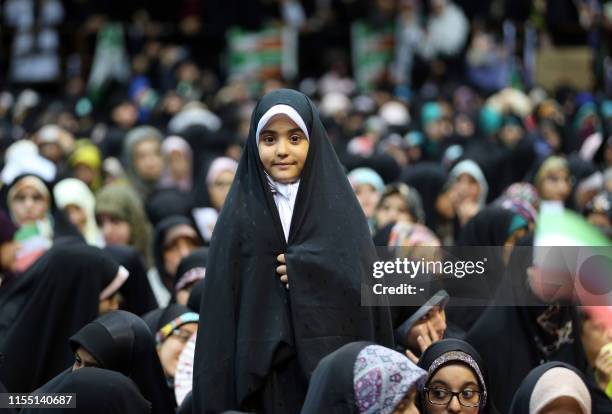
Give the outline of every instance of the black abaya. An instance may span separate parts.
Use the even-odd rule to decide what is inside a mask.
[[[98,316],[100,294],[114,279],[118,272],[119,266],[108,254],[97,248],[82,244],[68,244],[54,247],[45,254],[10,286],[10,290],[0,299],[0,353],[5,354],[4,363],[0,368],[0,379],[10,392],[30,392],[41,386],[73,362],[73,355],[68,345],[68,338],[78,330]]]
[[[151,403],[143,397],[134,383],[127,377],[117,372],[99,368],[88,367],[72,372],[67,372],[60,381],[54,381],[53,385],[44,391],[50,393],[75,393],[76,402],[76,408],[46,408],[43,412],[55,414],[151,414]],[[39,412],[39,408],[27,408],[21,411],[22,414],[35,414]]]
[[[106,314],[85,326],[70,338],[70,344],[74,352],[81,346],[92,355],[102,368],[119,372],[131,378],[137,385],[144,397],[152,403],[152,414],[172,413],[177,408],[172,390],[168,387],[162,367],[157,355],[154,338],[146,323],[136,315],[123,311],[115,311]]]
[[[387,346],[392,346],[391,318],[387,307],[361,307],[362,282],[369,277],[376,255],[365,218],[320,120],[317,110],[307,97],[299,92],[283,89],[270,93],[259,101],[252,118],[250,134],[233,184],[221,213],[212,239],[201,305],[201,317],[196,349],[194,377],[194,408],[197,413],[210,413],[233,409],[271,413],[295,413],[303,402],[309,377],[320,359],[347,343],[359,340],[372,340]],[[301,116],[308,130],[309,142],[308,155],[302,172],[287,243],[278,212],[259,157],[255,134],[259,119],[276,104],[288,104]],[[285,253],[290,289],[281,283],[275,270],[278,264],[276,256]]]

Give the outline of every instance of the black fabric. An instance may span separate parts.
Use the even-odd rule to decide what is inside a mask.
[[[401,168],[395,159],[391,156],[387,154],[376,154],[366,158],[360,155],[347,155],[342,160],[348,171],[361,167],[371,168],[378,173],[385,183],[391,183],[396,181],[400,176],[402,172]]]
[[[487,206],[471,218],[461,230],[458,240],[458,245],[465,246],[503,246],[510,235],[509,233],[510,225],[515,214],[509,210],[500,207],[492,206]]]
[[[196,268],[205,268],[208,260],[208,247],[202,247],[197,249],[196,249],[189,255],[183,258],[179,264],[176,275],[173,281],[172,295],[173,293],[172,303],[176,303],[176,296],[177,292],[176,287],[181,278],[190,270]],[[199,301],[196,301],[196,298],[192,299],[191,300],[192,292],[202,280],[198,280],[190,287],[190,294],[188,302],[192,302],[192,304],[187,303],[187,307],[194,309],[195,313],[199,313]],[[199,288],[199,292],[196,296],[201,294],[201,288]],[[202,298],[199,296],[198,300]]]
[[[468,343],[464,341],[456,339],[444,339],[430,345],[425,351],[418,362],[418,366],[428,372],[431,366],[438,358],[447,353],[453,351],[461,351],[471,356],[478,366],[482,375],[485,384],[479,382],[481,387],[484,387],[487,391],[487,400],[485,406],[479,408],[478,414],[497,413],[490,389],[486,365],[478,352]],[[421,407],[421,412],[423,412],[423,401],[424,395],[419,395],[419,404]],[[435,372],[431,372],[428,377],[428,381],[435,374]],[[474,373],[477,378],[479,377]]]
[[[316,109],[306,96],[296,91],[281,89],[264,96],[254,110],[248,140],[233,184],[218,221],[211,245],[201,305],[200,333],[197,340],[194,377],[194,405],[196,412],[218,412],[230,409],[261,411],[268,413],[295,412],[305,397],[307,380],[321,358],[346,343],[358,340],[373,340],[386,346],[392,346],[392,329],[388,307],[360,307],[362,283],[371,273],[371,266],[376,257],[365,217],[323,128]],[[287,104],[298,112],[308,128],[310,142],[295,204],[288,241],[286,242],[277,210],[259,158],[255,134],[257,123],[266,111],[276,104]],[[285,253],[290,284],[288,290],[276,275],[277,254]]]
[[[129,271],[130,275],[120,289],[123,299],[120,309],[133,313],[137,315],[142,315],[158,307],[158,305],[148,280],[146,270],[141,255],[131,246],[109,245],[104,248],[115,260]]]
[[[46,408],[44,413],[61,414],[59,413],[76,414],[151,414],[151,403],[142,396],[134,382],[120,373],[100,368],[86,367],[73,372],[67,372],[63,373],[60,381],[55,381],[54,385],[46,388],[44,392],[55,393],[76,393],[76,408]],[[26,408],[21,411],[22,414],[34,414],[39,413],[39,408]]]
[[[577,369],[573,366],[566,363],[556,361],[543,364],[533,369],[525,378],[520,385],[513,399],[509,412],[509,414],[521,414],[530,412],[529,406],[532,393],[539,379],[549,370],[553,368],[560,367],[568,369],[576,373],[584,382],[585,380],[584,375]]]
[[[2,409],[0,409],[0,413],[5,414],[15,414],[16,412],[17,411],[12,409],[6,408]],[[4,385],[0,381],[0,394],[4,393],[8,392],[7,391]]]
[[[12,284],[9,291],[0,300],[0,353],[5,355],[4,363],[0,368],[0,378],[10,392],[29,392],[39,387],[73,362],[73,355],[68,345],[68,338],[85,325],[95,319],[98,315],[100,293],[116,276],[119,266],[110,256],[101,249],[81,244],[67,244],[53,247]]]
[[[170,291],[173,285],[175,275],[168,274],[165,269],[164,258],[163,251],[164,253],[163,245],[166,235],[166,233],[174,227],[181,225],[187,225],[193,228],[196,234],[199,234],[197,228],[191,219],[185,216],[174,215],[164,219],[156,225],[154,234],[153,251],[156,269],[157,269],[160,279],[165,287]]]
[[[85,326],[70,338],[70,344],[74,352],[81,346],[92,355],[102,368],[119,372],[131,378],[138,386],[142,395],[152,403],[152,413],[165,413],[172,412],[176,406],[175,399],[171,389],[167,385],[165,376],[157,354],[155,342],[152,334],[146,323],[142,319],[135,315],[125,311],[118,310],[106,314]]]
[[[202,296],[204,288],[204,280],[201,280],[195,284],[191,290],[188,301],[187,307],[193,311],[199,314],[200,312],[200,307],[202,299]]]
[[[150,312],[143,316],[143,318],[153,335],[165,325],[175,319],[184,314],[192,311],[192,310],[182,305],[176,304],[172,304],[167,307],[162,309],[157,309]]]
[[[489,372],[491,382],[490,387],[496,407],[502,412],[508,412],[514,394],[523,379],[533,368],[547,361],[562,361],[570,364],[583,371],[587,369],[587,362],[576,327],[579,326],[577,313],[574,307],[557,304],[547,304],[537,300],[526,284],[527,267],[533,263],[533,257],[517,249],[511,255],[506,277],[497,297],[504,297],[504,304],[513,299],[515,304],[523,306],[489,306],[466,336],[466,340],[478,350]],[[558,316],[555,322],[557,331],[571,323],[572,329],[566,341],[559,342],[557,346],[552,346],[558,338],[553,338],[538,323],[538,318],[550,311],[556,312]],[[526,246],[533,243],[533,236],[528,236],[519,241],[516,246]]]
[[[493,299],[502,282],[503,272],[499,270],[504,268],[502,254],[502,249],[509,235],[510,225],[515,214],[509,210],[494,206],[487,206],[470,219],[461,230],[456,245],[466,247],[475,247],[471,249],[462,248],[461,259],[478,261],[486,256],[487,264],[481,283],[466,283],[461,279],[452,278],[445,281],[445,285],[451,297],[450,304],[447,315],[450,322],[459,327],[465,332],[469,331],[485,310],[485,306],[454,306],[454,300],[465,297],[479,299],[482,303]]]
[[[366,347],[374,344],[370,342],[361,341],[347,344],[323,358],[317,366],[312,375],[307,396],[301,414],[315,414],[319,413],[340,414],[358,414],[354,389],[354,367],[358,354]]]
[[[183,258],[179,264],[174,282],[173,292],[175,292],[176,285],[182,276],[190,270],[196,268],[205,268],[208,260],[208,248],[204,247],[195,250],[189,255]]]
[[[185,216],[190,217],[191,209],[193,203],[191,195],[174,188],[167,189],[159,190],[149,197],[145,207],[148,219],[154,227],[165,218],[176,215]]]
[[[436,163],[425,162],[407,166],[403,171],[401,177],[401,181],[416,189],[421,197],[426,217],[425,223],[427,227],[435,231],[440,223],[440,216],[437,211],[436,204],[437,198],[442,192],[447,180],[447,173],[442,166]]]

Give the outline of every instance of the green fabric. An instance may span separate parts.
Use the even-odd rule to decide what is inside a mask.
[[[495,134],[501,129],[503,121],[501,114],[492,108],[485,105],[481,110],[479,116],[479,123],[480,127],[485,135],[489,136]]]
[[[513,217],[509,227],[508,236],[512,235],[513,233],[522,228],[527,228],[528,226],[528,221],[522,216],[517,214]]]

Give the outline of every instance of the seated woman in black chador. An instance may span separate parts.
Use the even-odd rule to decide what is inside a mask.
[[[314,105],[304,94],[283,88],[261,98],[254,111],[248,140],[233,183],[212,238],[201,303],[201,327],[196,349],[193,396],[195,412],[220,412],[231,409],[272,413],[296,413],[303,403],[309,378],[320,359],[347,343],[359,340],[370,340],[389,347],[392,343],[391,318],[387,307],[361,307],[361,294],[363,283],[371,272],[376,255],[369,233],[367,222],[329,140]]]

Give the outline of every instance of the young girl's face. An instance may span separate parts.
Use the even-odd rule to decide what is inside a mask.
[[[273,180],[283,184],[293,183],[299,179],[306,160],[309,146],[309,141],[302,129],[286,115],[276,115],[266,125],[260,133],[258,147],[259,155],[265,170],[271,176]]]

